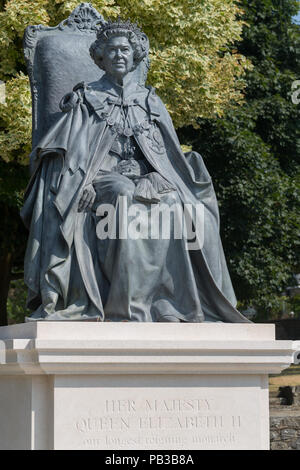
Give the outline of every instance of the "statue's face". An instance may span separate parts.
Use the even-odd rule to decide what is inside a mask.
[[[122,78],[133,68],[134,60],[134,52],[132,47],[127,38],[122,36],[118,37],[113,37],[109,39],[105,48],[103,56],[103,67],[105,71],[118,78]]]

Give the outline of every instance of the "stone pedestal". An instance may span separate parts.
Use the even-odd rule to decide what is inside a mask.
[[[294,351],[292,341],[275,341],[275,325],[251,324],[205,324],[50,322],[32,322],[0,328],[0,449],[153,449],[157,450],[168,449],[269,449],[268,373],[278,373],[292,363]]]

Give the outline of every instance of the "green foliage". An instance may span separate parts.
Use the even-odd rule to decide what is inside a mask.
[[[197,125],[197,116],[221,115],[230,102],[240,102],[245,84],[243,77],[250,64],[243,56],[232,49],[233,42],[240,39],[244,21],[237,17],[241,13],[234,0],[167,0],[94,0],[93,5],[105,18],[130,17],[132,21],[136,21],[149,36],[151,44],[151,59],[152,63],[149,81],[156,88],[167,105],[177,125]],[[0,0],[0,79],[6,83],[6,102],[0,105],[0,208],[2,216],[2,228],[0,232],[1,261],[13,259],[13,267],[21,267],[26,239],[25,232],[18,215],[27,179],[27,167],[31,144],[31,103],[30,90],[22,48],[22,40],[25,28],[31,24],[41,24],[55,26],[65,19],[80,2],[76,0]],[[8,285],[7,278],[0,281],[0,304],[5,305],[2,298]],[[17,307],[18,295],[15,303],[10,300],[8,306],[10,316]]]
[[[8,321],[9,324],[19,323],[23,323],[25,321],[25,317],[30,315],[31,312],[26,307],[27,289],[22,278],[11,282],[7,303]]]
[[[213,179],[220,204],[222,237],[229,267],[241,308],[252,305],[259,310],[260,318],[274,317],[282,309],[282,293],[290,281],[291,274],[299,270],[298,252],[299,172],[299,107],[291,103],[291,83],[299,77],[299,54],[300,47],[299,26],[292,25],[291,18],[298,10],[297,0],[241,0],[238,5],[232,0],[109,0],[94,0],[93,4],[106,18],[129,17],[144,29],[151,41],[151,69],[148,82],[154,85],[168,107],[177,126],[190,126],[180,131],[182,143],[202,153]],[[79,4],[78,0],[63,1],[59,0],[0,0],[0,79],[6,82],[6,105],[0,105],[0,208],[2,216],[2,229],[0,233],[0,247],[2,251],[15,250],[15,264],[21,265],[26,236],[18,218],[18,210],[27,178],[27,158],[30,147],[31,124],[30,91],[22,50],[22,36],[27,25],[40,23],[55,26],[61,21]],[[23,321],[24,299],[21,283],[13,287],[8,305],[11,321],[15,321],[14,312],[18,312],[16,321]],[[241,102],[246,83],[246,101],[240,108],[233,105]]]
[[[156,88],[168,107],[176,126],[191,124],[197,128],[197,116],[211,116],[215,114],[221,115],[230,101],[241,101],[244,82],[241,78],[249,64],[242,55],[232,51],[232,44],[241,37],[242,22],[236,20],[236,16],[240,11],[235,2],[220,0],[178,0],[171,2],[167,0],[118,0],[118,4],[124,16],[129,16],[140,23],[150,39],[151,47],[151,61],[152,65],[149,76],[149,80]]]
[[[234,285],[241,307],[255,306],[265,318],[280,313],[282,304],[281,293],[289,284],[292,273],[299,272],[299,205],[300,201],[299,186],[299,176],[300,108],[291,102],[291,87],[299,72],[299,59],[296,54],[300,44],[299,26],[291,24],[291,16],[295,14],[295,0],[286,0],[282,6],[275,0],[244,1],[243,6],[249,28],[245,28],[242,42],[237,46],[240,52],[249,57],[255,66],[247,75],[247,85],[246,102],[239,108],[229,110],[224,118],[215,120],[199,119],[200,129],[196,132],[190,128],[180,131],[182,140],[202,153],[212,176],[219,201],[224,247]]]
[[[294,315],[294,318],[299,319],[300,319],[300,295],[298,294],[291,298],[289,302],[289,309],[290,313],[292,311]]]
[[[1,158],[6,162],[17,162],[23,165],[28,165],[28,156],[31,150],[31,100],[30,91],[28,85],[28,78],[22,72],[7,82],[6,87],[6,103],[0,106],[0,114],[3,131],[0,131],[0,140]]]
[[[94,0],[93,5],[105,16],[114,18],[120,15],[138,22],[149,36],[151,44],[151,58],[152,64],[149,79],[152,85],[156,87],[172,114],[175,124],[197,126],[197,117],[223,113],[229,102],[241,102],[244,83],[243,76],[250,63],[241,55],[231,50],[232,43],[241,38],[243,21],[237,19],[237,15],[240,11],[233,0],[202,0],[179,0],[171,2],[167,0]],[[31,113],[29,83],[25,71],[21,40],[26,26],[33,24],[55,25],[64,19],[78,4],[78,0],[64,2],[55,0],[47,1],[9,0],[0,14],[0,79],[6,82],[7,103],[0,106],[0,157],[6,161],[17,158],[21,164],[26,163],[30,146],[30,119]]]

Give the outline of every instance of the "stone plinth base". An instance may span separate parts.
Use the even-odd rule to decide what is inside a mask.
[[[293,361],[293,345],[291,341],[275,341],[275,325],[240,324],[94,323],[74,322],[32,322],[0,328],[0,449],[177,449],[269,449],[268,373],[278,373]]]

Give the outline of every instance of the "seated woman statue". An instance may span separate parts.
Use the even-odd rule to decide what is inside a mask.
[[[199,154],[192,152],[183,154],[169,114],[153,88],[141,85],[137,72],[138,65],[147,58],[145,35],[137,26],[127,22],[107,22],[99,31],[90,51],[93,60],[105,73],[96,83],[80,83],[61,102],[62,115],[33,150],[35,170],[27,189],[22,216],[30,231],[25,261],[25,281],[29,289],[28,305],[34,312],[28,320],[73,320],[163,322],[247,322],[248,320],[235,309],[236,300],[226,265],[219,234],[219,218],[216,198],[210,177]],[[195,229],[195,242],[190,249],[186,230],[181,238],[176,231],[175,223],[182,215],[187,220],[190,216],[190,226]],[[105,237],[100,229],[107,223],[107,212],[111,206],[116,212],[112,231]],[[139,230],[145,236],[130,236],[129,226],[138,210],[142,215],[138,219]],[[168,225],[167,237],[159,225],[169,216],[174,223]],[[200,224],[196,223],[191,213],[201,213]],[[160,218],[151,217],[156,210]],[[158,228],[158,236],[150,236]],[[182,211],[183,207],[189,207],[191,211]]]

